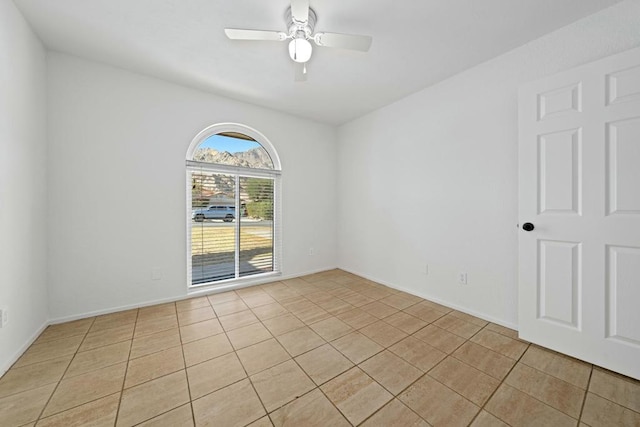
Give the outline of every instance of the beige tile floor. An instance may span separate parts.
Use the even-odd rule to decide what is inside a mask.
[[[50,326],[0,380],[0,426],[214,426],[430,426],[502,426],[506,425],[573,426],[640,426],[640,382],[518,340],[516,332],[414,296],[397,291],[338,270],[334,270],[300,278]]]

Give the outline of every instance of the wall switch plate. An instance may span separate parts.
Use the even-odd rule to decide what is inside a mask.
[[[154,269],[152,269],[151,274],[151,280],[158,281],[162,279],[162,270],[158,268]]]
[[[315,255],[315,251],[313,247],[310,247],[309,250],[309,256],[311,256]]]
[[[429,266],[428,264],[424,264],[423,270],[423,274],[426,275],[430,274],[429,273]]]
[[[467,275],[467,273],[465,272],[460,272],[458,276],[458,283],[460,284],[464,284],[464,285],[468,284]]]

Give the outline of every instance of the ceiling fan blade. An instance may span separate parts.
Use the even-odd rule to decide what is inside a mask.
[[[272,31],[255,30],[241,29],[236,29],[226,28],[224,31],[228,38],[234,40],[248,40],[271,41],[280,41],[285,40],[287,36],[284,32]]]
[[[307,80],[307,74],[306,63],[294,63],[295,77],[295,81],[298,82],[303,82]]]
[[[309,0],[291,0],[291,14],[294,20],[298,22],[307,22],[309,13]]]
[[[314,41],[319,46],[340,48],[361,51],[365,52],[369,50],[372,42],[372,36],[355,35],[332,33],[317,33],[314,37]]]

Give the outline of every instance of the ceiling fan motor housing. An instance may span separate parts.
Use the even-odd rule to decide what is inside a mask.
[[[299,31],[303,31],[307,39],[311,39],[317,20],[317,15],[313,9],[309,8],[308,14],[308,18],[306,22],[300,22],[295,20],[292,15],[291,10],[289,6],[285,12],[285,18],[287,25],[289,36],[293,38],[297,35]]]

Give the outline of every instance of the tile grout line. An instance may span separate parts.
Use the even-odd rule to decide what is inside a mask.
[[[504,384],[515,389],[542,404],[556,411],[573,419],[578,423],[580,422],[580,418],[577,419],[568,414],[561,410],[554,407],[532,395],[521,390],[506,383],[508,376],[519,363],[522,363],[526,366],[530,366],[522,361],[523,356],[533,344],[528,342],[527,348],[517,360],[516,362],[503,379],[496,389],[482,407],[481,409],[484,409],[486,405],[491,399],[499,387]],[[531,367],[537,371],[550,376],[561,381],[571,384],[563,380],[538,369]],[[506,423],[507,422],[489,411],[487,411],[501,420]],[[588,387],[585,391],[585,401],[586,399],[586,395],[588,391]],[[592,369],[590,373],[590,379],[591,377]]]
[[[187,404],[189,405],[191,409],[192,420],[195,426],[195,417],[193,409],[191,389],[189,379],[186,360],[184,352],[184,344],[182,340],[182,335],[181,326],[177,309],[177,304],[176,307],[176,315],[178,323],[178,332],[180,339],[180,346],[184,368],[183,368],[185,377],[187,384],[187,390],[189,401]],[[150,419],[156,418],[182,406],[187,405],[183,404],[169,410],[163,413],[156,415]],[[211,308],[215,316],[215,311],[212,306]],[[185,312],[195,310],[194,309],[182,311]],[[211,319],[201,320],[206,321]],[[207,297],[207,301],[210,303]],[[194,324],[199,322],[195,322]]]
[[[531,344],[529,342],[525,349],[509,370],[504,376],[498,385],[488,397],[485,401],[480,407],[480,409],[473,418],[470,422],[470,424],[473,423],[478,416],[483,410],[487,412],[509,425],[510,425],[507,421],[503,420],[496,415],[485,409],[486,406],[491,400],[501,386],[503,385],[510,374],[515,368],[528,350]],[[468,341],[487,327],[490,323],[490,322],[470,337]],[[485,348],[488,348],[479,344],[477,344]]]
[[[509,387],[513,388],[519,392],[523,393],[529,397],[546,406],[554,410],[575,420],[576,420],[579,425],[582,412],[582,408],[586,400],[586,396],[588,392],[588,382],[587,389],[583,389],[585,393],[579,417],[576,418],[561,410],[552,406],[549,404],[530,394],[506,383],[506,379],[516,366],[521,363],[526,366],[536,371],[580,389],[582,388],[575,385],[555,376],[531,366],[521,360],[530,347],[532,347],[533,343],[529,343],[526,350],[522,354],[501,382],[494,392],[491,397],[495,394],[500,385],[504,384]],[[593,370],[593,364],[590,371],[589,380],[590,381]],[[490,398],[489,398],[483,407],[489,402]],[[496,414],[491,414],[498,418]]]
[[[392,396],[392,398],[379,408],[371,414],[360,423],[359,424],[366,422],[366,420],[372,417],[388,404],[390,402],[397,398],[400,394],[416,382],[422,378],[427,375],[428,371],[426,372],[425,372],[414,381],[402,390],[399,392],[397,396],[392,392],[387,389],[382,385],[378,383],[375,379],[371,378],[369,374],[364,371],[359,365],[381,353],[385,351],[386,350],[390,351],[389,348],[390,347],[396,344],[406,338],[406,337],[405,337],[400,340],[399,340],[388,346],[382,346],[381,344],[382,349],[364,360],[357,364],[352,361],[331,343],[336,340],[341,338],[343,337],[339,337],[331,341],[326,341],[325,339],[325,343],[327,343],[345,357],[354,365],[345,371],[339,373],[333,377],[324,382],[320,385],[323,385],[336,378],[349,370],[353,369],[355,367],[362,371],[368,377],[377,384],[378,384]],[[378,322],[378,321],[382,321],[384,322],[384,319],[389,317],[399,312],[403,312],[408,315],[414,317],[415,317],[408,313],[404,312],[404,310],[402,309],[397,309],[396,313],[391,314],[382,318],[378,318],[377,316],[373,315],[367,311],[360,309],[369,315],[377,319],[371,324]],[[346,418],[346,414],[345,416],[340,409],[328,398],[322,389],[321,386],[317,386],[317,387],[325,396],[332,405]],[[443,313],[442,315],[435,319],[431,322],[424,322],[427,323],[423,328],[433,323],[434,322],[450,313],[451,311],[447,313]],[[353,331],[348,332],[350,333],[355,332],[361,333],[360,330],[370,325],[366,325],[361,328],[357,329],[352,327]],[[372,299],[374,300],[370,303],[364,304],[366,305],[370,304],[374,302],[380,302],[379,299]],[[419,304],[421,302],[417,302],[417,303],[407,306],[406,308]],[[308,324],[307,327],[312,324],[319,322],[323,320],[319,320],[319,321]],[[368,339],[370,340],[372,339],[366,335],[362,335],[364,336]],[[412,410],[413,409],[407,407],[408,409],[414,413],[416,412]],[[396,326],[392,325],[387,322],[385,322],[387,324],[393,327],[395,327]],[[413,334],[407,334],[407,337],[411,336],[413,336]],[[440,311],[436,310],[431,310],[436,312],[440,313]],[[339,319],[340,320],[337,316],[332,314],[332,316]],[[407,361],[410,365],[415,367],[414,365]],[[374,342],[379,345],[380,345],[380,343],[376,343],[378,342],[372,340]],[[422,419],[417,413],[416,415],[421,419]],[[348,422],[353,425],[353,423],[352,423],[347,419]],[[418,319],[422,321],[425,321],[421,319],[416,317]],[[421,369],[417,368],[415,368],[421,371],[423,371]],[[309,352],[314,350],[314,349],[307,351]],[[349,335],[348,334],[348,333],[344,335],[343,336]],[[394,355],[396,353],[390,352]],[[435,366],[431,368],[431,369],[435,368],[436,364]],[[422,328],[421,328],[417,330],[421,330]],[[353,307],[356,308],[360,308],[358,307]],[[395,355],[398,357],[400,356]],[[387,297],[382,297],[385,298]],[[396,307],[391,307],[394,308]],[[464,319],[459,319],[462,320]]]
[[[313,388],[300,396],[298,396],[292,400],[285,403],[279,407],[270,412],[267,411],[265,406],[265,410],[267,413],[267,417],[270,418],[270,414],[290,404],[296,400],[312,392],[317,389],[325,396],[330,403],[349,423],[353,425],[333,402],[329,399],[321,388],[321,386],[327,383],[337,377],[341,375],[346,371],[341,372],[337,374],[333,377],[323,382],[322,384],[318,385],[314,380],[310,378],[308,374],[295,358],[310,352],[325,345],[329,344],[331,348],[335,348],[325,338],[317,334],[318,333],[309,326],[327,319],[322,319],[308,324],[302,319],[298,318],[305,326],[298,328],[299,329],[305,327],[311,330],[323,340],[324,344],[319,345],[319,346],[309,350],[294,357],[287,349],[283,347],[290,357],[290,358],[303,373],[311,382],[314,386]],[[259,372],[263,372],[274,367],[288,362],[288,360],[265,369]],[[303,298],[307,299],[311,303],[323,310],[323,308],[307,298],[303,296]],[[282,346],[276,336],[272,334],[277,343]],[[268,329],[261,319],[259,321],[268,331]],[[357,366],[357,364],[353,364],[347,371]],[[262,402],[262,400],[257,392],[254,385],[254,390],[260,399]],[[336,315],[328,313],[333,317],[337,319]],[[297,317],[294,313],[290,312],[287,308],[288,313],[290,313]],[[250,381],[253,386],[253,382],[250,377],[248,377]],[[342,354],[339,350],[335,350]],[[347,358],[352,364],[353,362]],[[342,338],[339,337],[335,339]]]
[[[594,391],[590,391],[587,388],[587,391],[601,399],[605,400],[632,412],[640,415],[640,411],[633,409],[625,404],[612,400],[609,398],[601,395]],[[630,377],[627,377],[614,371],[609,370],[606,368],[595,365],[591,365],[593,366],[592,373],[596,370],[602,370],[606,372],[604,373],[611,372],[607,375],[613,375],[625,377],[621,380],[625,381],[629,381],[629,378],[633,382],[638,382],[640,385],[640,381]],[[590,380],[591,382],[591,375]]]
[[[418,414],[411,408],[404,403],[399,397],[400,395],[419,381],[423,378],[427,376],[430,371],[434,369],[443,361],[449,356],[447,355],[441,360],[429,369],[426,371],[424,371],[405,359],[391,350],[388,349],[408,337],[402,339],[389,346],[384,348],[382,351],[388,351],[400,358],[409,364],[417,369],[423,373],[420,376],[410,383],[404,388],[396,395],[387,390],[392,394],[393,398],[392,400],[396,399],[406,407],[417,415],[422,420],[427,421]],[[388,402],[361,422],[363,423],[367,420],[372,417],[388,404]],[[469,400],[455,391],[450,389],[452,391],[467,400]],[[426,343],[424,343],[437,350],[438,349]],[[413,334],[407,336],[409,337],[413,337]],[[449,388],[444,383],[443,386]],[[427,327],[430,323],[424,326]],[[384,388],[382,384],[379,385]],[[376,380],[376,383],[380,384],[378,383]],[[421,341],[423,340],[418,340]],[[365,359],[368,360],[370,359]]]
[[[183,356],[184,370],[187,383],[187,391],[189,396],[189,400],[188,404],[191,410],[191,416],[194,426],[196,425],[195,412],[193,406],[193,398],[191,392],[191,388],[189,380],[189,377],[187,369],[188,368],[184,351],[184,344],[182,340],[182,331],[180,328],[180,323],[178,318],[179,327],[178,325],[178,332],[180,339],[180,344],[182,356]],[[218,318],[217,314],[210,301],[207,296],[205,297],[211,309],[216,317]],[[177,304],[176,306],[176,313],[177,311]]]
[[[316,386],[319,391],[327,400],[338,412],[344,419],[345,421],[353,426],[353,422],[352,424],[347,417],[335,404],[327,395],[321,387],[322,386]],[[328,382],[323,383],[323,385],[332,380],[333,378],[332,379],[327,381]],[[339,374],[340,375],[343,373]]]
[[[185,368],[176,371],[170,372],[142,382],[136,384],[128,388],[133,388],[153,381],[158,379],[163,378],[181,371],[184,370],[187,378],[187,383],[189,395],[189,405],[191,402],[190,390],[188,384],[188,376],[186,372],[186,361],[185,364]],[[175,407],[167,410],[168,411],[161,412],[147,419],[140,422],[139,424],[143,423],[161,416],[171,411],[187,404],[187,403]],[[133,359],[129,359],[129,361],[139,359],[173,349],[179,346],[173,346],[165,349],[153,352]],[[160,331],[155,333],[142,336],[145,337],[167,331]],[[178,326],[178,333],[181,337],[179,328]],[[184,351],[183,354],[183,362],[184,360]],[[181,350],[182,348],[182,344],[180,344]],[[169,317],[167,316],[160,316],[163,317]],[[125,382],[126,380],[126,374],[125,376]],[[123,393],[124,391],[124,385],[123,387]]]
[[[137,326],[140,311],[139,308],[136,312],[136,319],[134,325],[129,352],[126,364],[124,376],[122,382],[122,386],[120,392],[120,397],[118,401],[118,406],[116,410],[116,416],[114,420],[114,426],[116,426],[120,415],[120,411],[122,403],[128,370],[130,359],[131,361],[131,354],[133,347],[133,342],[135,338],[135,333]]]
[[[322,339],[326,343],[319,346],[309,350],[294,357],[292,354],[287,351],[291,357],[291,358],[298,367],[310,380],[314,385],[313,389],[291,401],[286,403],[279,408],[275,409],[272,413],[289,404],[301,397],[312,392],[317,389],[338,412],[349,424],[353,425],[346,416],[334,403],[326,394],[322,389],[321,386],[327,383],[337,377],[341,375],[346,371],[341,372],[333,377],[324,382],[320,385],[316,384],[316,382],[312,380],[304,369],[295,358],[312,351],[324,345],[329,344],[333,348],[334,348],[329,342],[312,329],[310,328],[308,324],[301,319],[298,319],[303,322],[307,328],[311,330]],[[339,350],[335,350],[342,354]],[[333,317],[337,318],[334,314]],[[351,366],[347,371],[352,368]],[[351,361],[347,357],[347,360]],[[355,363],[354,366],[358,366]],[[336,338],[339,339],[340,337]]]
[[[275,335],[273,335],[263,322],[262,319],[259,319],[260,324],[266,329],[267,329],[272,336],[272,338],[276,340],[276,341],[285,351],[290,357],[290,361],[291,359],[301,371],[311,382],[314,386],[312,389],[305,393],[284,404],[270,412],[267,409],[259,394],[255,388],[255,386],[252,381],[250,376],[247,376],[254,389],[254,391],[262,403],[268,418],[273,423],[271,420],[270,414],[289,404],[294,401],[303,396],[315,390],[316,389],[320,389],[320,388],[309,376],[305,370],[299,364],[293,355],[292,356],[286,348],[284,348]],[[282,364],[288,362],[288,360],[265,369],[259,372],[261,372],[263,372],[274,367]],[[326,340],[325,341],[323,337],[319,337],[322,339],[327,343]],[[253,374],[255,375],[259,373],[258,371],[258,373]],[[314,349],[310,350],[308,351],[314,351],[312,350]],[[242,366],[242,361],[241,364]],[[244,369],[244,364],[243,367]]]
[[[435,378],[428,374],[445,360],[449,357],[452,357],[475,370],[477,370],[482,373],[492,378],[497,379],[491,376],[461,360],[457,359],[453,354],[457,348],[461,347],[465,343],[471,340],[471,338],[487,327],[491,323],[487,321],[487,324],[474,333],[471,337],[468,338],[460,337],[466,340],[450,353],[443,351],[442,352],[446,354],[446,356],[422,375],[414,381],[408,385],[393,398],[397,398],[401,394],[417,382],[426,376],[427,376],[450,390],[454,393],[473,404],[476,406],[480,407],[480,412],[479,410],[471,421],[472,422],[482,410],[486,404],[491,398],[495,392],[504,381],[504,379],[500,381],[500,382],[492,394],[490,395],[482,406],[476,404],[455,390],[451,389],[448,385],[442,383]],[[525,349],[518,360],[509,358],[516,361],[508,373],[504,376],[505,380],[510,372],[517,364],[526,351]],[[422,328],[415,332],[417,333],[420,330],[432,324],[433,322],[426,325]],[[428,343],[424,343],[426,344],[438,350],[440,350]],[[496,352],[489,348],[482,346],[489,351]],[[472,323],[463,319],[459,319],[467,323]],[[416,333],[409,335],[412,336]],[[410,363],[414,368],[415,366]],[[439,325],[433,325],[437,327]],[[506,337],[512,339],[514,338]],[[528,347],[530,345],[527,345],[527,349]],[[453,333],[448,331],[446,332]],[[425,341],[419,340],[423,342]],[[394,354],[396,353],[391,352]],[[446,330],[442,328],[441,329]],[[388,350],[388,348],[385,349]],[[496,353],[499,354],[501,353]],[[504,356],[507,357],[509,356]]]
[[[10,393],[0,397],[0,400],[18,395],[19,394],[30,391],[50,385],[55,383],[56,384],[62,380],[60,378],[56,380],[52,380],[46,383],[41,384],[36,386],[32,386],[26,389]],[[74,354],[68,354],[41,361],[42,362],[36,362],[32,364],[26,365],[22,367],[12,368],[5,373],[5,375],[12,370],[20,370],[30,368],[36,365],[42,364],[49,363],[57,359],[61,359],[67,356],[72,356],[68,363],[70,364],[73,359]],[[66,371],[66,367],[64,372],[62,374],[63,376]],[[4,376],[0,378],[1,380]]]
[[[64,371],[42,409],[39,413],[36,419],[36,423],[40,421],[45,410],[58,389],[76,356],[89,331],[95,322],[95,316],[91,322],[91,323],[84,334],[82,339]],[[72,409],[76,407],[65,409],[66,410]],[[57,414],[51,414],[51,416],[56,415]],[[61,411],[60,413],[65,411]]]
[[[594,366],[595,365],[591,364],[591,368],[589,373],[589,377],[584,394],[580,411],[578,418],[578,424],[582,421],[582,417],[583,415],[584,409],[589,392],[591,381],[593,374]]]
[[[225,328],[224,328],[220,322],[221,327],[226,338],[229,342],[236,358],[239,362],[245,374],[245,378],[243,378],[231,384],[235,384],[246,379],[250,384],[253,391],[261,405],[268,419],[269,418],[269,414],[263,401],[256,389],[244,365],[239,357],[237,353],[238,350],[234,347],[233,343],[229,337]],[[229,386],[229,385],[226,386],[207,394],[209,395],[225,388]],[[218,314],[212,304],[211,304],[215,314],[219,320]],[[193,410],[194,425],[197,425],[195,419],[195,410]],[[250,424],[262,418],[262,416],[254,420],[250,421],[249,424]],[[237,293],[236,294],[240,299],[241,297]],[[204,397],[202,395],[199,399]],[[270,330],[268,334],[271,334]],[[251,309],[247,306],[249,310]],[[269,330],[266,327],[264,328]],[[248,346],[243,348],[250,347]],[[251,311],[255,315],[256,314]],[[230,291],[235,292],[236,291]],[[271,337],[274,338],[276,337]],[[244,304],[244,300],[243,301]]]
[[[383,409],[387,404],[395,399],[399,399],[397,400],[420,418],[420,419],[424,419],[418,415],[413,409],[409,407],[400,400],[399,396],[417,382],[426,376],[427,376],[430,371],[434,369],[448,357],[452,354],[441,350],[419,339],[414,336],[417,332],[425,328],[430,325],[433,325],[441,329],[443,329],[434,324],[435,320],[436,321],[450,313],[445,313],[441,316],[435,319],[431,322],[426,322],[427,324],[413,333],[414,334],[409,334],[405,337],[397,341],[390,345],[385,347],[380,351],[357,364],[354,365],[361,370],[368,376],[377,384],[378,384],[385,390],[391,394],[392,399],[379,408],[371,414],[360,423],[361,424],[365,422]],[[370,377],[370,375],[359,366],[363,363],[381,353],[385,351],[388,351],[395,356],[400,358],[406,362],[411,366],[417,369],[423,373],[420,376],[410,383],[398,393],[396,395],[374,379]],[[396,354],[392,351],[389,348],[395,345],[408,337],[412,337],[439,351],[447,355],[445,357],[429,369],[430,370],[424,371],[417,367],[410,362],[406,360],[402,357]],[[457,394],[466,400],[470,400],[460,394],[456,391],[451,389],[446,385],[442,384],[442,385],[448,388],[453,392]],[[441,383],[434,378],[430,376],[429,377],[433,379],[437,382],[441,384]],[[465,342],[469,340],[462,337],[460,337],[466,340]],[[466,322],[464,319],[459,319],[461,320]],[[475,333],[478,333],[482,328]],[[404,312],[411,316],[411,314]],[[382,321],[384,319],[377,319]],[[438,310],[432,310],[438,312]],[[451,333],[454,335],[458,336],[458,335]],[[403,310],[398,310],[403,312]],[[376,343],[379,345],[381,343]],[[420,319],[421,320],[424,322],[424,320]],[[450,333],[452,332],[446,331]]]

